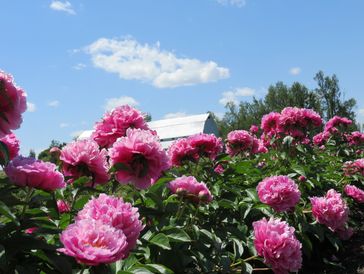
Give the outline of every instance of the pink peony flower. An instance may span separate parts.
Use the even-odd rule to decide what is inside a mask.
[[[80,263],[88,265],[97,265],[101,263],[111,263],[126,258],[127,240],[122,230],[113,227],[91,219],[84,219],[70,225],[64,230],[60,236],[60,240],[63,244],[65,248],[59,248],[58,251],[75,258]]]
[[[266,178],[258,184],[257,189],[258,195],[260,200],[264,203],[269,205],[275,210],[279,212],[286,211],[293,208],[299,201],[301,194],[296,183],[291,179],[287,176],[274,176]]]
[[[301,253],[302,244],[297,239],[294,234],[295,229],[289,226],[286,222],[279,219],[271,219],[268,221],[264,218],[261,220],[253,223],[254,231],[254,244],[259,256],[263,256],[265,263],[270,265],[275,273],[285,274],[291,272],[298,272],[302,264],[302,251]]]
[[[227,152],[230,154],[234,154],[235,150],[238,154],[241,151],[249,151],[251,150],[253,146],[254,138],[248,131],[244,130],[235,130],[230,132],[229,132],[227,136]]]
[[[352,122],[350,119],[343,117],[335,116],[329,120],[326,124],[324,130],[333,134],[336,133],[340,132],[339,131],[337,127],[339,126],[344,127],[346,127],[352,124]]]
[[[171,164],[174,166],[180,166],[189,161],[196,162],[199,158],[198,154],[197,149],[196,147],[192,147],[190,142],[185,138],[181,138],[172,143],[168,150],[168,154],[171,160]]]
[[[281,113],[272,112],[268,114],[267,114],[262,117],[261,123],[261,127],[264,133],[270,137],[279,133],[279,127]]]
[[[60,159],[62,162],[62,170],[65,176],[72,177],[71,181],[75,180],[83,176],[90,176],[93,178],[93,182],[97,184],[101,184],[105,183],[109,180],[107,158],[107,151],[104,149],[100,150],[98,145],[95,141],[88,139],[76,141],[66,145],[61,151]]]
[[[9,160],[11,160],[15,158],[18,155],[19,151],[19,141],[13,133],[11,133],[6,135],[2,138],[0,138],[0,141],[4,143],[7,147],[9,152]],[[4,156],[1,151],[0,154],[0,159],[3,159],[4,157]]]
[[[357,202],[360,203],[364,203],[364,191],[361,189],[353,185],[346,185],[344,189],[344,190],[346,194],[347,195],[352,198]]]
[[[279,113],[272,112],[264,116],[263,115],[261,126],[263,130],[263,141],[265,141],[265,146],[267,143],[274,135],[277,138],[282,138],[287,135],[292,137],[295,139],[295,143],[299,143],[308,144],[310,141],[308,133],[311,128],[319,127],[322,123],[322,120],[319,114],[314,111],[310,109],[301,108],[293,107],[286,107]]]
[[[66,201],[62,200],[57,200],[57,208],[59,213],[66,213],[71,211],[69,210],[71,210],[69,205]]]
[[[149,129],[147,124],[144,119],[144,117],[141,112],[132,107],[128,105],[123,105],[116,108],[110,112],[106,113],[101,121],[96,123],[94,129],[95,129],[91,137],[93,139],[98,143],[100,147],[104,148],[108,148],[112,146],[115,141],[119,138],[125,136],[128,128]]]
[[[349,210],[345,202],[341,197],[341,194],[337,193],[334,189],[330,189],[327,193],[325,197],[314,197],[310,198],[312,206],[312,213],[318,222],[327,226],[330,230],[335,231],[340,228],[343,228],[348,219]]]
[[[61,173],[56,170],[56,165],[52,163],[46,162],[29,157],[18,156],[11,161],[9,163],[4,169],[5,172],[11,181],[15,184],[22,187],[28,186],[29,187],[46,190],[47,191],[53,191],[53,190],[65,187],[64,177]]]
[[[357,146],[362,145],[364,144],[364,133],[362,133],[358,131],[353,131],[355,132],[351,132],[351,134],[346,135],[346,138],[349,143],[349,145],[353,146]]]
[[[38,227],[32,227],[25,229],[24,233],[25,232],[27,234],[32,234],[38,230]]]
[[[150,131],[138,129],[128,129],[125,137],[121,137],[112,147],[109,152],[111,166],[120,163],[127,167],[114,173],[117,181],[123,184],[132,183],[139,189],[145,189],[152,185],[161,175],[163,171],[169,168],[169,159],[162,147],[157,136],[153,135]]]
[[[172,193],[174,193],[183,196],[192,201],[197,203],[202,202],[211,202],[213,198],[213,197],[210,192],[205,183],[201,182],[201,183],[197,181],[195,177],[191,176],[184,176],[177,178],[169,183],[168,186]]]
[[[109,196],[105,194],[100,194],[98,198],[94,198],[90,200],[78,214],[76,218],[77,222],[84,219],[93,219],[98,221],[102,223],[113,227],[116,229],[122,230],[126,237],[127,245],[124,252],[126,254],[135,247],[136,243],[141,231],[144,227],[141,222],[139,218],[138,208],[132,207],[131,203],[125,203],[122,198],[118,198],[113,196]]]
[[[241,154],[252,154],[263,153],[267,152],[267,148],[264,146],[263,142],[252,135],[247,131],[243,130],[235,130],[228,133],[227,138],[226,150],[229,155],[231,156],[235,156]]]
[[[223,148],[223,144],[221,138],[217,138],[214,134],[207,134],[202,133],[194,135],[193,135],[187,138],[187,140],[192,148],[194,149],[199,156],[200,157],[206,157],[212,159],[210,160],[214,160],[218,154],[222,152]]]
[[[266,153],[268,152],[268,150],[264,143],[261,139],[256,139],[258,138],[254,137],[253,144],[252,152],[253,154]]]
[[[306,144],[308,140],[307,136],[308,132],[307,131],[311,128],[318,127],[322,124],[322,120],[320,116],[314,111],[309,109],[293,107],[287,107],[282,110],[279,122],[279,131],[283,133],[284,135],[288,135],[294,137],[298,142],[304,141]]]
[[[20,88],[16,86],[11,75],[4,72],[0,70],[0,113],[1,111],[0,120],[0,138],[6,135],[11,133],[11,131],[19,128],[22,121],[22,113],[26,111],[26,95],[24,91]]]
[[[298,177],[298,179],[300,182],[304,182],[308,179],[304,176],[302,175]]]
[[[348,161],[344,163],[343,168],[344,173],[346,176],[350,176],[358,173],[364,176],[364,158],[360,158],[362,159],[358,159],[353,162],[352,161]]]
[[[322,146],[323,145],[327,142],[331,135],[329,132],[325,131],[319,133],[313,137],[313,143],[318,146]]]
[[[219,173],[217,174],[221,174],[224,173],[225,169],[224,168],[221,164],[219,164],[214,168],[214,172]]]
[[[259,130],[259,127],[256,125],[251,125],[250,130],[249,130],[252,134],[256,134]]]
[[[56,155],[54,156],[59,157],[61,153],[61,149],[59,147],[55,146],[56,147],[52,147],[49,151],[50,153]]]

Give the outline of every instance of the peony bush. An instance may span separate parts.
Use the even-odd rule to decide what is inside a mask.
[[[0,163],[3,169],[0,182],[0,273],[239,273],[254,273],[260,271],[279,273],[301,272],[306,273],[324,273],[339,265],[333,258],[339,257],[346,241],[355,235],[358,226],[356,213],[363,210],[364,196],[363,133],[350,131],[348,126],[352,123],[348,118],[335,116],[324,125],[320,116],[312,110],[294,107],[289,107],[262,117],[261,125],[252,125],[249,131],[241,129],[230,132],[225,141],[211,134],[199,134],[177,140],[166,150],[162,148],[157,133],[150,130],[141,112],[129,106],[120,106],[109,112],[97,123],[90,139],[73,141],[61,149],[52,147],[51,152],[56,164],[18,155],[21,143],[11,131],[19,127],[26,104],[25,92],[16,86],[8,73],[0,72]]]

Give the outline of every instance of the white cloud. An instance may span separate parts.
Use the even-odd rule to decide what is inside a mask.
[[[168,119],[175,118],[184,117],[188,115],[184,112],[176,112],[174,113],[168,113],[163,116],[164,119]]]
[[[239,104],[240,98],[241,97],[245,97],[252,96],[255,94],[255,90],[251,88],[247,87],[242,87],[244,88],[237,88],[230,91],[226,91],[222,93],[222,97],[219,101],[219,103],[225,106],[228,102],[232,102],[235,104]]]
[[[58,100],[54,100],[48,103],[49,108],[50,107],[54,107],[54,108],[59,106],[60,102]]]
[[[69,127],[69,124],[67,123],[60,123],[59,127],[62,128],[64,128]]]
[[[363,116],[364,116],[364,108],[362,108],[358,110],[358,113]]]
[[[62,11],[72,15],[75,15],[76,13],[72,7],[72,4],[70,2],[66,1],[65,2],[59,1],[52,1],[49,7],[54,10],[58,11]]]
[[[72,68],[76,70],[82,70],[87,67],[86,66],[86,65],[82,63],[77,63],[79,64],[74,65]]]
[[[28,102],[27,103],[27,112],[35,112],[36,110],[36,105],[34,103]]]
[[[109,111],[113,109],[118,106],[125,105],[135,106],[139,105],[139,102],[137,101],[132,97],[127,96],[123,96],[119,98],[112,98],[106,99],[106,104],[105,102],[104,109],[107,111]]]
[[[223,67],[219,67],[217,63],[210,61],[205,62],[197,59],[183,58],[179,58],[172,52],[164,51],[160,49],[160,44],[156,43],[155,45],[141,44],[135,40],[130,38],[120,39],[112,39],[100,38],[86,48],[86,52],[91,55],[94,66],[109,72],[118,74],[120,78],[128,80],[139,80],[147,82],[158,88],[170,88],[212,82],[229,77],[229,69]]]
[[[289,72],[291,75],[299,75],[301,72],[301,68],[299,67],[294,67],[290,69]]]
[[[218,3],[225,6],[228,5],[235,6],[240,8],[246,5],[246,0],[216,0],[217,2]]]

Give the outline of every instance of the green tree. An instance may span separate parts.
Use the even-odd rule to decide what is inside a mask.
[[[57,163],[58,159],[55,154],[50,153],[50,149],[54,147],[59,147],[57,148],[61,149],[67,144],[64,142],[60,142],[56,140],[52,140],[51,143],[48,148],[39,153],[38,158],[39,159],[45,161],[51,162],[53,163]]]
[[[29,157],[36,158],[36,154],[34,150],[32,149],[30,149],[29,153]]]
[[[354,108],[356,105],[356,100],[352,98],[348,100],[343,99],[345,94],[341,92],[339,84],[339,80],[335,74],[331,76],[325,76],[323,72],[319,71],[316,75],[314,79],[316,80],[318,86],[315,90],[319,97],[320,101],[323,111],[323,117],[328,120],[336,115],[346,117],[354,121],[355,121],[355,115]]]
[[[259,100],[254,97],[252,102],[241,102],[237,105],[230,101],[226,106],[226,112],[221,120],[216,118],[221,137],[226,137],[227,133],[233,130],[239,129],[243,129],[247,130],[253,124],[259,125],[263,115],[273,111],[278,113],[284,108],[288,106],[312,109],[321,115],[326,121],[336,115],[343,116],[348,118],[354,121],[353,125],[353,129],[356,127],[355,122],[355,116],[354,107],[357,105],[355,99],[344,100],[340,90],[336,74],[331,77],[325,76],[321,70],[314,78],[317,82],[318,87],[312,90],[308,89],[305,85],[295,81],[290,87],[282,82],[278,82],[268,87],[268,92],[264,98]]]

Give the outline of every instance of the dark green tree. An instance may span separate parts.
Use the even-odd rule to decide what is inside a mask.
[[[34,150],[32,149],[30,149],[29,153],[29,157],[36,158],[36,154]]]
[[[316,80],[318,86],[315,90],[319,98],[325,120],[328,120],[336,115],[346,117],[354,121],[355,121],[355,115],[354,108],[356,105],[356,101],[353,97],[348,100],[344,100],[345,94],[341,92],[339,84],[339,80],[335,74],[331,76],[325,76],[323,72],[319,71],[316,75],[314,79]]]
[[[60,142],[56,140],[52,140],[51,143],[48,148],[39,153],[38,158],[39,159],[45,161],[51,162],[53,163],[57,163],[58,159],[56,155],[51,153],[50,154],[50,149],[54,147],[59,147],[57,148],[61,149],[67,144],[64,142]]]
[[[279,112],[284,108],[288,106],[312,109],[321,115],[326,121],[336,115],[343,116],[348,118],[354,121],[353,126],[353,130],[355,127],[355,116],[354,107],[357,105],[355,99],[343,100],[343,95],[340,90],[336,74],[331,77],[325,76],[321,70],[314,78],[317,82],[318,87],[312,90],[309,89],[304,85],[295,81],[290,87],[282,82],[278,82],[268,88],[268,92],[264,98],[259,100],[254,97],[252,102],[241,102],[237,105],[230,101],[226,106],[226,112],[222,119],[215,118],[222,137],[226,137],[227,133],[232,130],[241,129],[247,130],[253,124],[259,125],[263,115],[273,111]]]

